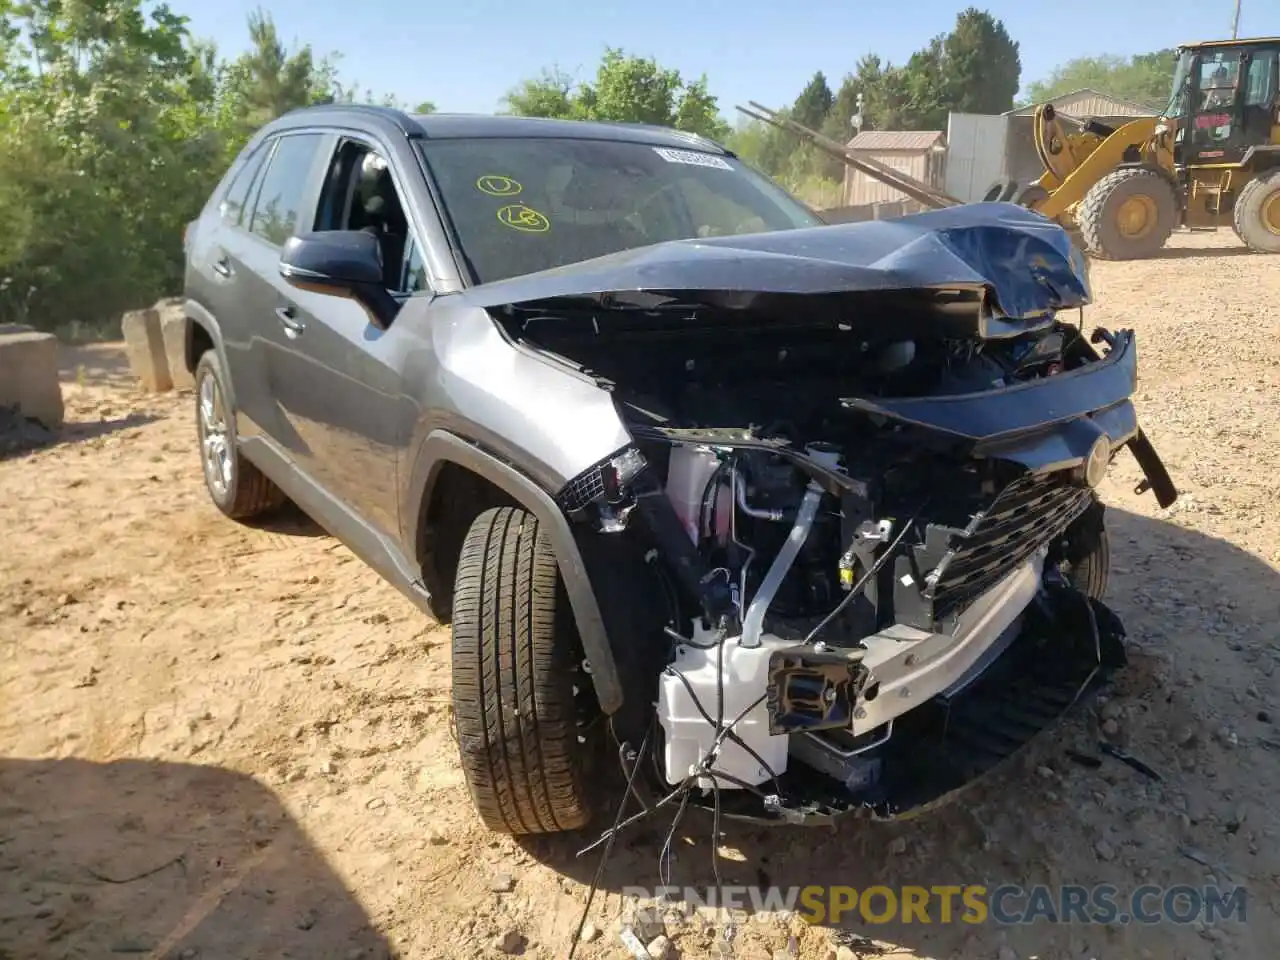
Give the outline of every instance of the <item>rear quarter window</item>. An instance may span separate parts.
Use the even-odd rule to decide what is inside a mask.
[[[260,144],[252,153],[239,164],[239,169],[232,174],[230,182],[219,205],[219,212],[224,222],[237,225],[243,225],[245,212],[253,185],[262,167],[264,157],[268,151]]]

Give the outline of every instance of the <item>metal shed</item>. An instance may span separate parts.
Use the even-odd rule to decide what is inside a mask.
[[[996,115],[986,115],[953,113],[949,117],[947,137],[948,153],[946,189],[948,193],[966,200],[979,200],[991,184],[1000,177],[1009,176],[1024,184],[1037,179],[1044,171],[1034,147],[1032,120],[1037,103]],[[1059,113],[1079,119],[1094,119],[1117,126],[1135,118],[1158,115],[1160,109],[1109,96],[1091,88],[1081,88],[1048,101]]]
[[[947,159],[946,136],[943,131],[863,131],[847,143],[849,149],[901,171],[940,190],[944,186]],[[846,167],[844,183],[844,204],[849,205],[861,205],[908,199],[902,193],[882,182],[851,167]]]

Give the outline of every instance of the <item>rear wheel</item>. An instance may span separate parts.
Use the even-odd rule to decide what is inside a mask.
[[[195,384],[197,432],[206,487],[215,505],[227,516],[237,520],[247,520],[279,507],[286,500],[281,490],[239,452],[234,413],[226,399],[225,378],[217,353],[209,349],[201,356],[194,373]]]
[[[589,685],[589,678],[582,674],[578,642],[550,541],[533,514],[515,507],[499,507],[482,512],[471,526],[461,549],[453,601],[452,698],[462,766],[476,811],[488,829],[509,834],[547,833],[581,828],[591,819],[587,767],[590,745],[581,738],[581,697],[574,685]]]
[[[1085,195],[1076,218],[1088,250],[1096,256],[1115,260],[1138,259],[1154,255],[1164,247],[1178,222],[1178,201],[1172,184],[1154,169],[1131,168],[1114,171],[1101,179]]]
[[[1276,170],[1249,181],[1240,192],[1233,209],[1233,225],[1236,233],[1249,248],[1259,253],[1280,253],[1280,170]]]

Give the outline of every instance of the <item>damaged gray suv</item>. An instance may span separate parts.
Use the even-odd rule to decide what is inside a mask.
[[[613,767],[651,804],[679,800],[759,822],[822,823],[853,812],[888,818],[940,800],[1015,752],[1124,660],[1123,625],[1102,601],[1110,557],[1098,486],[1115,454],[1128,447],[1162,505],[1177,493],[1135,417],[1136,349],[1132,331],[1081,330],[1076,310],[1090,298],[1085,262],[1058,226],[1016,205],[979,203],[887,222],[831,226],[715,143],[649,126],[402,113],[365,107],[318,107],[292,113],[263,128],[245,148],[186,235],[187,358],[196,380],[197,430],[208,493],[227,516],[248,520],[291,499],[452,633],[454,715],[462,765],[478,815],[493,830],[522,834],[580,829],[593,815]]]

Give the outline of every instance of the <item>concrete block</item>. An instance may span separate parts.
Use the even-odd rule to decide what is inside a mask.
[[[166,355],[159,314],[153,307],[126,313],[122,318],[122,328],[130,367],[144,389],[153,392],[163,392],[171,389],[173,385]]]
[[[168,370],[173,387],[180,390],[194,389],[194,378],[187,368],[186,359],[186,349],[189,320],[186,316],[182,300],[178,298],[170,298],[156,302],[153,309],[158,313]]]
[[[59,377],[58,342],[55,335],[30,330],[0,334],[0,407],[15,407],[21,416],[35,420],[49,430],[55,430],[63,424],[64,406]]]

